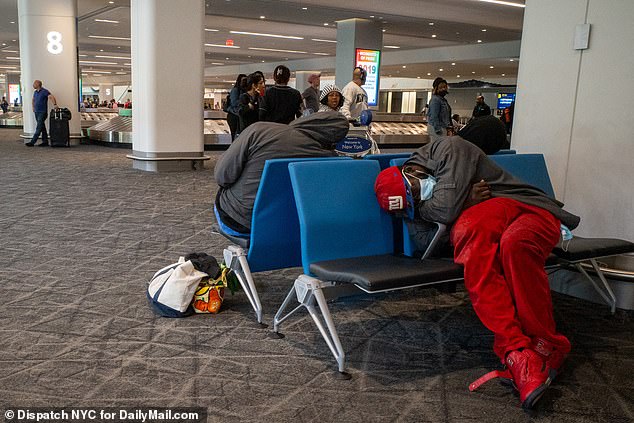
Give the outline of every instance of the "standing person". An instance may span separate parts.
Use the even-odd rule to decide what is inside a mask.
[[[47,89],[42,86],[42,81],[36,79],[33,83],[34,92],[33,94],[32,105],[36,120],[37,125],[31,141],[24,145],[31,147],[34,146],[41,133],[42,137],[42,143],[37,146],[49,146],[48,135],[45,124],[48,114],[48,100],[50,99],[53,103],[55,108],[57,108],[57,103],[55,98]]]
[[[259,75],[262,77],[262,84],[258,91],[260,95],[260,97],[264,97],[265,93],[266,85],[266,79],[263,73],[263,72],[258,70],[253,73]]]
[[[341,91],[335,84],[329,85],[331,84],[325,86],[322,92],[320,99],[321,106],[318,112],[331,111],[340,111],[340,110],[344,103],[344,99],[343,95]]]
[[[490,379],[499,377],[512,382],[525,408],[532,408],[552,382],[571,348],[569,340],[556,330],[549,284],[544,267],[547,257],[561,238],[562,224],[573,230],[581,219],[563,209],[563,204],[535,187],[525,184],[495,164],[480,148],[457,136],[439,138],[418,149],[402,167],[393,166],[381,172],[376,180],[375,189],[380,206],[388,212],[405,212],[418,248],[425,250],[435,232],[429,222],[439,222],[451,227],[450,240],[454,247],[454,261],[464,266],[464,282],[477,316],[494,335],[493,350],[507,369],[491,372],[469,385],[471,392]]]
[[[429,104],[429,110],[427,116],[427,131],[431,141],[449,135],[453,135],[452,116],[451,108],[445,97],[448,93],[448,85],[446,80],[441,77],[437,77],[433,83],[432,97]]]
[[[8,110],[8,103],[5,97],[2,97],[2,99],[0,103],[0,106],[4,114],[6,114]]]
[[[278,65],[274,71],[275,86],[267,88],[263,99],[260,103],[259,116],[261,121],[275,122],[287,124],[297,117],[301,116],[301,111],[302,97],[299,91],[287,85],[290,78],[290,72],[289,68],[283,65]]]
[[[484,96],[480,95],[479,94],[476,98],[476,104],[473,110],[472,114],[472,118],[489,115],[491,114],[491,110],[490,108],[485,102]]]
[[[367,73],[362,67],[355,67],[353,71],[353,76],[352,81],[347,84],[343,89],[344,103],[340,111],[349,121],[359,119],[360,115],[362,111],[368,109],[368,97],[366,92],[362,87],[366,81]]]
[[[311,113],[319,111],[320,102],[319,101],[320,95],[319,91],[320,87],[320,73],[314,73],[309,76],[307,80],[310,85],[302,94],[302,97],[304,101],[304,108],[307,110],[311,110]]]
[[[247,91],[240,96],[239,115],[239,126],[238,135],[244,131],[249,125],[258,121],[259,119],[259,110],[260,96],[259,92],[264,83],[263,77],[260,74],[254,73],[248,76],[246,84]]]
[[[230,129],[232,143],[235,139],[239,128],[239,115],[238,111],[240,106],[240,97],[245,90],[247,77],[247,74],[239,74],[236,79],[235,83],[230,92],[227,98],[225,109],[227,113],[227,122]]]
[[[504,109],[503,112],[501,119],[505,125],[506,131],[507,134],[510,135],[512,131],[513,118],[514,112],[514,100],[510,105],[510,106]]]

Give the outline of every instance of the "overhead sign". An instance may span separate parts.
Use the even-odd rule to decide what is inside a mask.
[[[365,89],[368,95],[368,106],[375,106],[378,104],[379,84],[380,50],[356,49],[356,66],[363,68],[367,74],[366,82],[362,87]]]
[[[16,98],[18,105],[21,101],[20,100],[20,84],[8,84],[9,86],[9,100],[10,104],[16,104]]]
[[[512,104],[515,99],[515,93],[498,93],[497,96],[497,108],[500,109],[504,109],[508,107]]]

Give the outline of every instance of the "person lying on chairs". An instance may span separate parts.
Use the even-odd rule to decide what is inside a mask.
[[[449,239],[454,248],[454,261],[464,266],[464,281],[476,314],[485,326],[494,333],[493,350],[506,367],[503,371],[490,372],[470,385],[472,391],[491,378],[500,377],[512,382],[525,408],[531,408],[541,397],[559,370],[571,347],[569,340],[556,330],[549,284],[544,268],[546,260],[554,246],[560,241],[562,230],[578,227],[580,218],[564,210],[561,202],[547,196],[543,191],[522,182],[495,164],[479,147],[457,136],[439,139],[418,149],[402,167],[393,166],[380,173],[375,184],[376,197],[384,211],[406,213],[410,228],[418,231],[415,237],[419,248],[424,251],[433,234],[431,221],[451,226]]]
[[[214,174],[219,187],[215,202],[215,210],[220,224],[232,230],[236,236],[249,234],[254,203],[265,162],[268,159],[335,156],[334,146],[346,136],[349,128],[346,118],[338,112],[331,111],[315,114],[295,120],[288,125],[270,122],[257,122],[247,127],[220,158],[216,164]]]

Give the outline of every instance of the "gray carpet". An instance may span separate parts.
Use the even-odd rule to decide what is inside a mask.
[[[0,366],[0,407],[54,407],[199,406],[208,409],[210,422],[553,422],[634,422],[634,314],[620,311],[612,317],[607,307],[560,295],[554,295],[555,314],[560,330],[571,338],[574,347],[563,374],[547,392],[538,409],[528,414],[519,407],[519,399],[506,387],[493,381],[474,394],[466,388],[471,381],[500,365],[489,348],[493,338],[478,321],[461,286],[454,295],[423,289],[371,298],[355,297],[331,304],[345,350],[352,381],[341,381],[333,378],[334,362],[318,332],[304,313],[284,328],[285,340],[267,339],[267,330],[257,327],[245,294],[228,295],[221,314],[174,319],[157,318],[146,304],[145,287],[153,272],[191,251],[205,251],[220,258],[225,240],[210,233],[212,196],[215,191],[212,168],[218,152],[203,172],[156,174],[133,171],[126,150],[84,145],[66,150],[23,147],[18,130],[0,129]],[[268,324],[300,269],[256,274],[256,280],[265,308],[265,320]]]

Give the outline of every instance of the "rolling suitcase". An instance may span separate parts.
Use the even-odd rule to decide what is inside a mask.
[[[51,111],[49,123],[49,132],[51,147],[70,147],[70,140],[69,121],[71,118],[71,113],[69,109],[65,108],[55,109]]]

